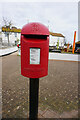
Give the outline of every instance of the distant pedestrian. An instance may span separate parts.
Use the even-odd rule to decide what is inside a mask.
[[[19,44],[17,44],[18,49],[19,48]]]
[[[20,55],[20,44],[17,44],[18,50],[18,55]]]

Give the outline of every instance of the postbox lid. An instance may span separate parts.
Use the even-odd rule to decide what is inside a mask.
[[[24,35],[45,35],[49,36],[49,32],[48,28],[44,25],[40,23],[38,23],[32,22],[34,23],[29,23],[24,26],[21,31],[21,34]]]

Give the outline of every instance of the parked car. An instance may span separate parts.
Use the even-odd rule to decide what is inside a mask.
[[[80,48],[78,48],[75,52],[75,53],[79,53],[80,55]]]
[[[51,52],[60,53],[61,53],[61,50],[51,50]]]

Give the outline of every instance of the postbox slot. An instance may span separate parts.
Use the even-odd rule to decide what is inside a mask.
[[[24,37],[31,39],[33,38],[38,39],[43,39],[47,40],[47,35],[24,35]]]

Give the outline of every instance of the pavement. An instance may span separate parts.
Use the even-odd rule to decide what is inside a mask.
[[[78,83],[79,85],[78,78],[78,69],[80,65],[80,62],[61,61],[53,60],[49,60],[49,63],[48,76],[44,77],[39,79],[39,102],[38,117],[41,118],[77,118],[78,116]],[[28,118],[29,116],[29,78],[25,77],[21,75],[21,69],[20,56],[17,56],[18,53],[16,52],[7,56],[1,57],[2,59],[2,104],[2,117],[5,118]]]
[[[8,55],[12,53],[17,51],[18,50],[17,46],[13,46],[15,47],[3,48],[5,49],[0,49],[0,56],[3,56]]]
[[[59,60],[72,61],[80,61],[80,55],[79,54],[75,54],[63,53],[49,53],[49,59],[52,60],[50,59],[55,60]]]

